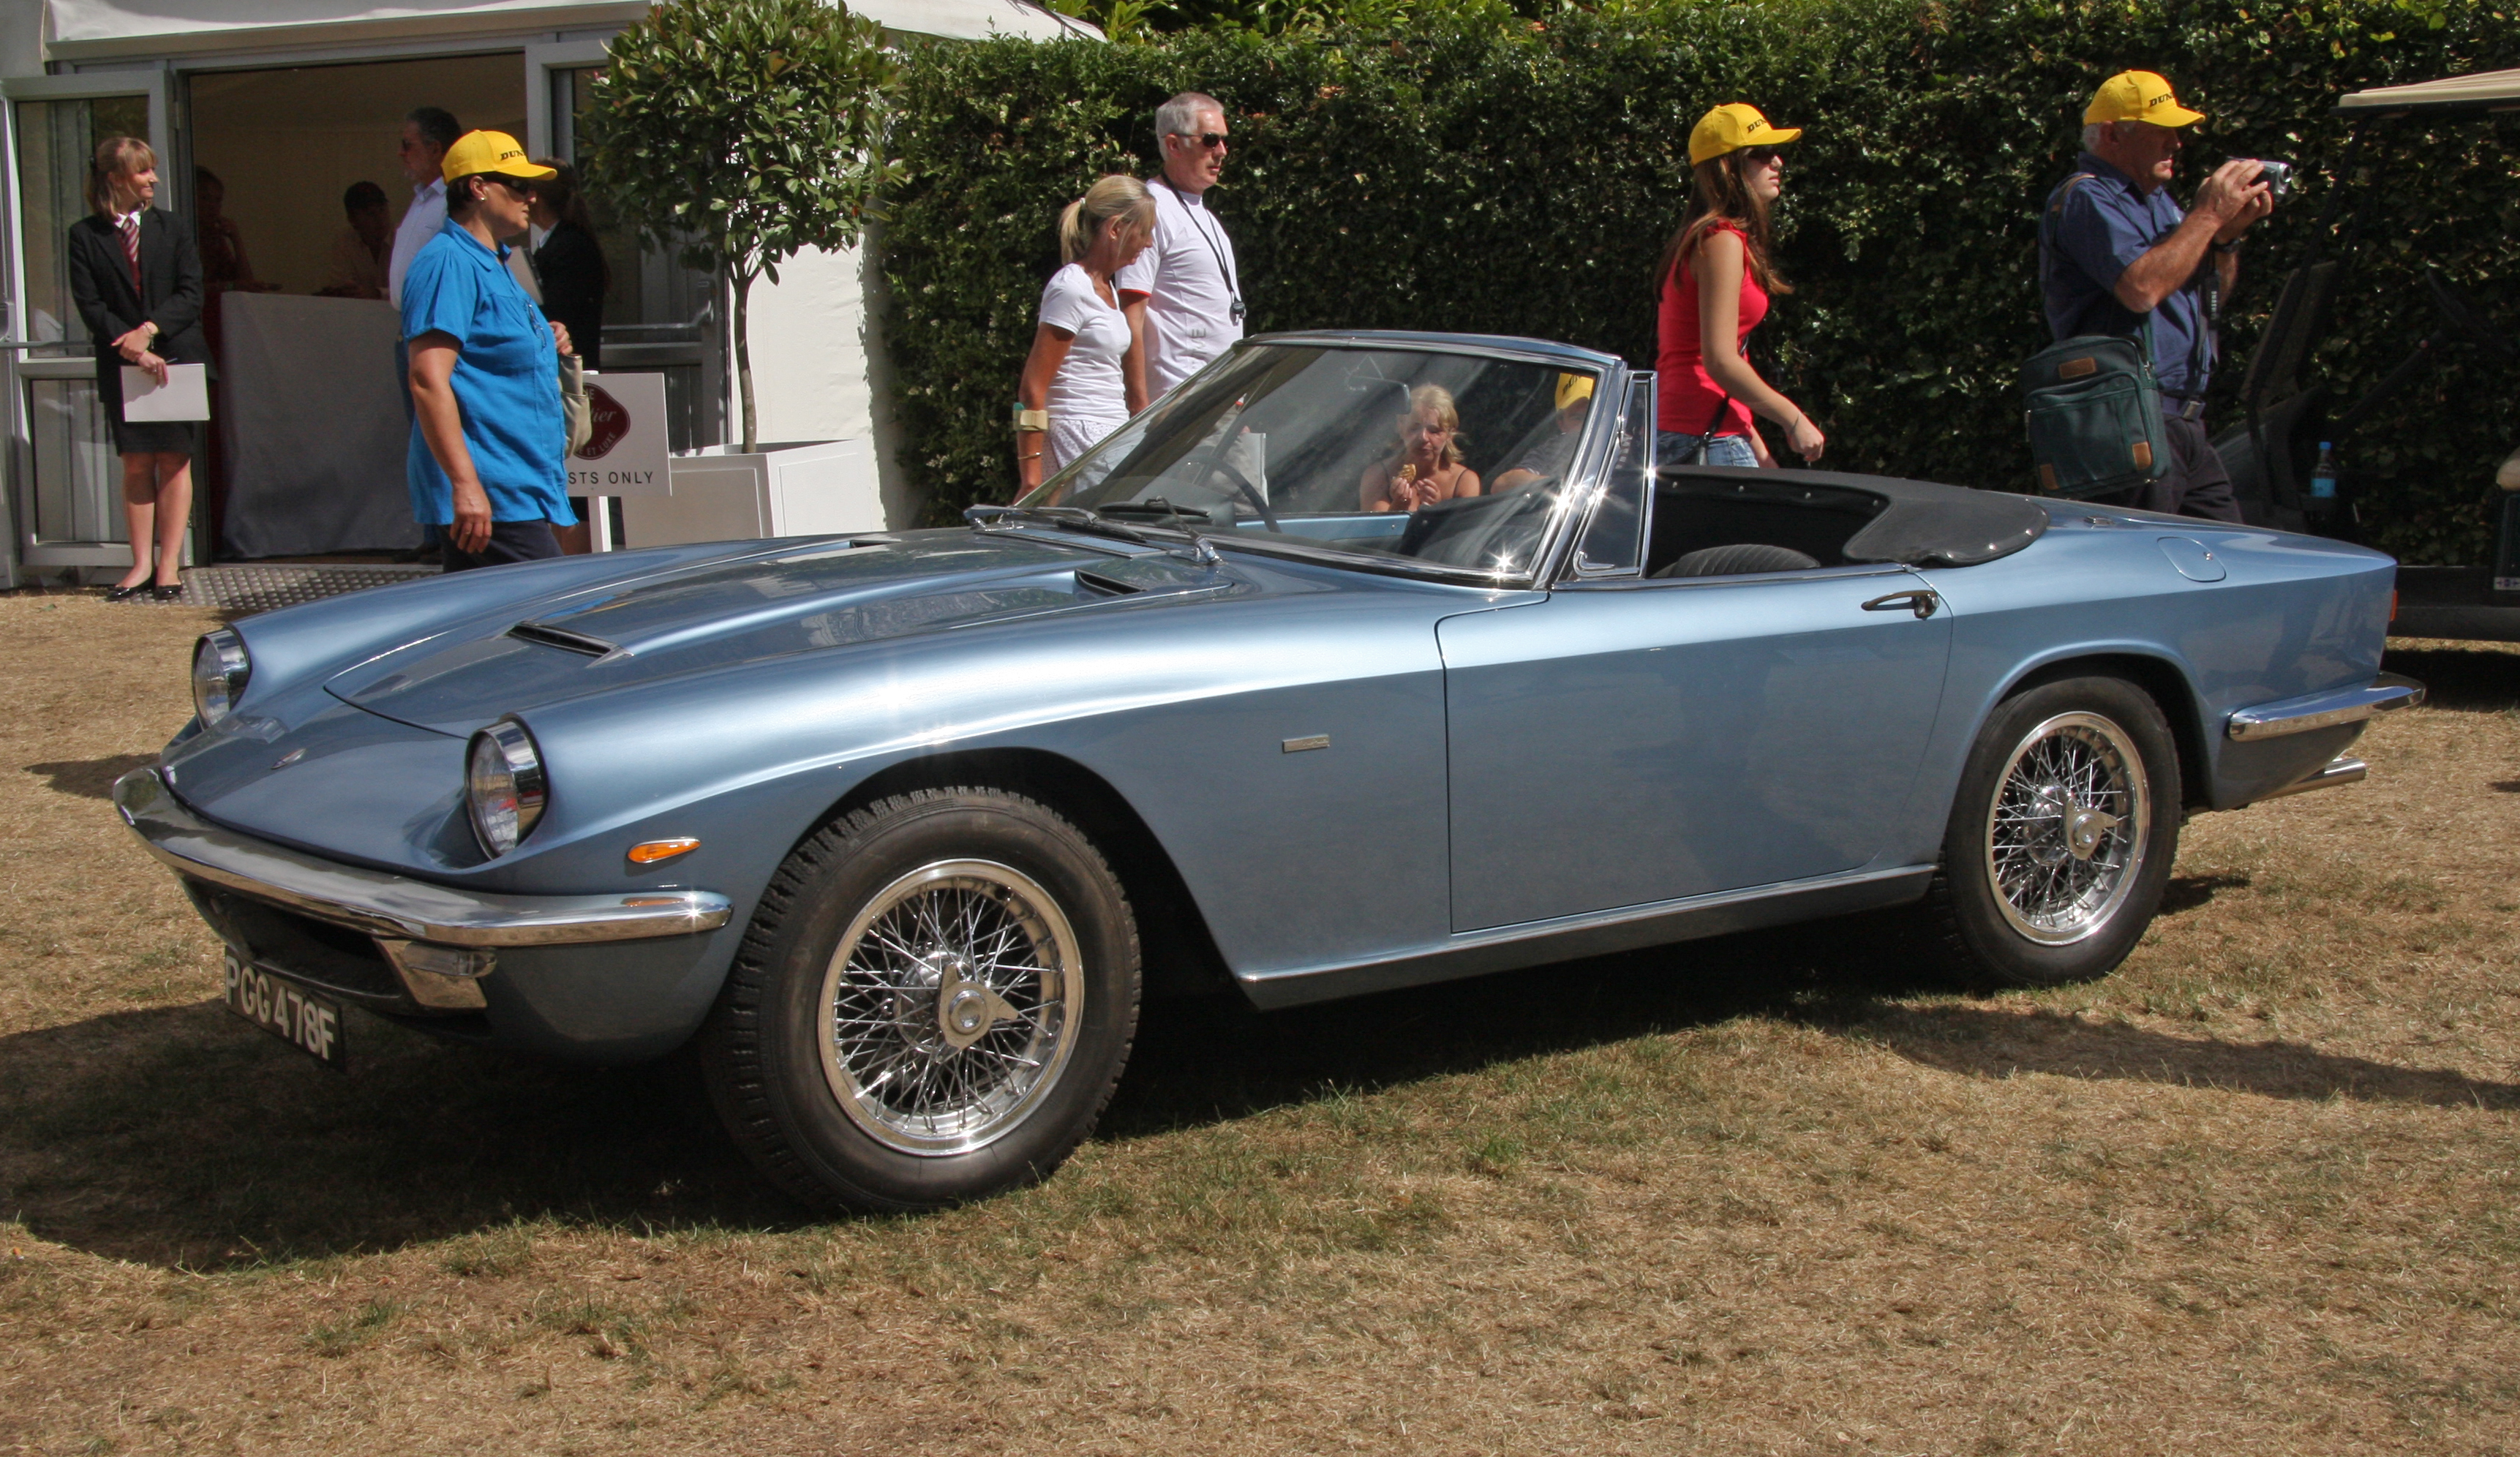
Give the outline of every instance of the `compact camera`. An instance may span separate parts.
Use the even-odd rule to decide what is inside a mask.
[[[2271,199],[2280,200],[2288,195],[2295,170],[2294,164],[2285,161],[2260,158],[2260,164],[2263,170],[2259,179],[2269,183]]]

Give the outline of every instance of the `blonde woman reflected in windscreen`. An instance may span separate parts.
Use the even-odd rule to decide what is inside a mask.
[[[1399,440],[1392,454],[1367,467],[1360,481],[1360,508],[1367,511],[1406,511],[1481,494],[1481,477],[1463,464],[1463,444],[1455,398],[1442,387],[1426,383],[1410,392],[1411,412],[1397,419]]]
[[[156,155],[145,141],[120,135],[98,143],[85,197],[92,212],[69,229],[68,259],[72,299],[96,346],[98,401],[111,424],[121,463],[124,508],[134,565],[107,596],[117,602],[146,595],[163,602],[179,596],[182,551],[192,499],[193,424],[179,421],[128,421],[123,419],[122,367],[133,365],[163,385],[169,363],[206,363],[209,354],[202,326],[203,289],[201,260],[191,229],[171,212],[153,206],[158,184]]]
[[[1018,491],[1027,493],[1122,424],[1144,401],[1130,399],[1122,369],[1132,336],[1115,290],[1114,276],[1146,249],[1154,235],[1155,205],[1145,184],[1134,177],[1107,174],[1062,211],[1058,227],[1064,264],[1044,287],[1035,339],[1021,375],[1014,413]]]
[[[1772,296],[1791,291],[1772,262],[1771,210],[1782,191],[1783,146],[1802,137],[1802,128],[1774,128],[1755,108],[1738,103],[1716,107],[1693,128],[1689,141],[1694,188],[1681,227],[1665,247],[1655,274],[1658,302],[1658,462],[1748,466],[1776,464],[1753,421],[1754,413],[1784,426],[1789,448],[1809,463],[1821,459],[1825,437],[1794,403],[1762,380],[1746,357],[1748,335],[1766,316]]]

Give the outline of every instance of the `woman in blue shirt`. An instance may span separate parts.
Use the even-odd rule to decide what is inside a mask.
[[[533,165],[513,136],[477,130],[461,137],[444,156],[448,212],[446,224],[416,255],[402,287],[402,331],[410,350],[410,380],[415,406],[409,475],[417,520],[445,527],[445,571],[560,555],[553,526],[576,524],[566,497],[565,423],[559,387],[557,355],[570,347],[562,325],[547,322],[505,266],[505,240],[526,232],[533,182],[552,177],[553,169]]]

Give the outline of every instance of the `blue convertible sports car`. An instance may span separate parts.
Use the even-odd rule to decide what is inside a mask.
[[[274,612],[203,638],[195,662],[196,716],[156,765],[116,785],[119,811],[227,943],[233,1008],[336,1063],[345,1004],[463,1040],[598,1062],[652,1058],[694,1038],[730,1132],[770,1176],[806,1199],[876,1209],[930,1208],[1045,1175],[1090,1131],[1130,1051],[1144,984],[1215,977],[1268,1008],[1848,911],[1904,905],[1954,969],[1979,982],[2045,985],[2112,970],[2156,913],[2184,817],[2362,777],[2347,750],[2372,713],[2420,700],[2420,686],[2377,673],[2393,591],[2389,558],[2329,540],[1898,480],[1804,471],[1655,466],[1652,379],[1602,354],[1523,339],[1343,332],[1248,340],[1013,508],[974,508],[965,529],[681,547],[476,571]],[[1439,452],[1415,486],[1403,451]]]

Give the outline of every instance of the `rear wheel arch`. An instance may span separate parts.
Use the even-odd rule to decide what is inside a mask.
[[[2182,808],[2195,811],[2210,806],[2210,759],[2197,697],[2182,669],[2167,659],[2138,653],[2116,652],[2079,655],[2038,664],[2007,684],[1989,709],[1990,716],[2004,703],[2050,682],[2087,677],[2115,677],[2132,683],[2153,698],[2168,722],[2179,761]]]
[[[918,757],[888,767],[856,785],[815,821],[798,843],[858,809],[913,791],[974,784],[996,787],[1033,799],[1067,818],[1090,838],[1108,861],[1138,911],[1145,990],[1149,1001],[1209,994],[1237,988],[1200,912],[1167,852],[1131,804],[1099,773],[1059,754],[1028,747],[951,751]]]

